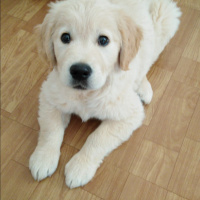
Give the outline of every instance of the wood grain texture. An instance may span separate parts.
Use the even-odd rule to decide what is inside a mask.
[[[199,57],[200,48],[200,44],[197,42],[196,42],[200,36],[200,14],[198,18],[199,19],[197,19],[193,33],[192,33],[186,46],[183,53],[183,56],[191,59],[192,60],[197,61],[197,60]]]
[[[200,114],[200,98],[198,102],[198,103],[195,109],[195,111],[192,117],[187,133],[187,137],[188,137],[196,141],[200,142],[200,116],[199,118]]]
[[[186,199],[179,196],[173,193],[169,192],[168,192],[165,200],[186,200]]]
[[[37,144],[38,136],[38,132],[33,130],[34,131],[31,131],[26,140],[21,144],[19,148],[14,151],[13,160],[17,161],[19,163],[28,168],[29,166],[29,159],[35,148]]]
[[[2,15],[1,22],[2,26],[1,27],[1,45],[4,46],[14,35],[15,37],[16,32],[24,26],[25,26],[26,23],[22,20],[19,19],[6,14],[4,15]]]
[[[38,184],[38,182],[33,181],[33,180],[30,174],[29,169],[18,163],[14,161],[10,161],[7,166],[6,168],[7,169],[3,171],[1,178],[2,183],[1,194],[1,199],[4,200],[14,200],[30,199],[30,197],[33,192],[37,186]],[[9,181],[8,179],[9,176]]]
[[[1,15],[6,14],[15,6],[19,3],[19,0],[14,1],[12,0],[2,0],[1,3]]]
[[[20,147],[25,140],[26,142],[26,140],[30,134],[31,134],[32,130],[14,121],[10,121],[10,122],[9,126],[7,123],[7,128],[4,128],[4,132],[2,133],[1,142],[1,170],[3,170],[11,159],[12,159],[15,153]]]
[[[145,136],[148,139],[175,151],[179,151],[180,149],[188,128],[190,120],[194,112],[200,93],[199,89],[187,86],[187,85],[171,80],[160,103],[152,121],[150,124]]]
[[[1,110],[1,116],[4,116],[10,118],[8,117],[12,114],[2,109]]]
[[[37,54],[33,52],[35,45],[32,41],[35,41],[35,36],[22,30],[20,30],[2,49],[2,69],[1,73],[3,74],[2,80],[2,108],[11,113],[29,92],[40,78],[44,74],[47,69],[47,67],[38,56]]]
[[[200,63],[194,61],[188,58],[182,57],[181,58],[173,75],[172,79],[176,80],[177,81],[181,82],[190,86],[200,88]]]
[[[41,23],[47,11],[49,0],[1,0],[1,7],[1,200],[42,200],[46,199],[53,200],[161,200],[200,200],[200,194],[200,63],[200,0],[176,0],[182,11],[180,28],[174,37],[166,47],[147,75],[154,91],[153,99],[150,105],[144,106],[146,115],[143,126],[134,132],[130,139],[106,157],[92,181],[85,186],[71,190],[65,184],[64,170],[66,164],[81,148],[90,134],[98,127],[101,122],[94,119],[83,123],[78,116],[73,115],[66,131],[61,150],[60,160],[56,172],[49,178],[40,182],[34,181],[28,168],[29,158],[36,146],[39,130],[37,119],[38,115],[38,97],[41,85],[52,69],[38,56],[36,45],[36,36],[34,32],[34,26]]]
[[[144,179],[150,182],[160,186],[164,188],[167,188],[170,179],[173,171],[178,154],[178,153],[167,149],[162,146],[156,144],[152,142],[144,139],[137,154],[132,164],[130,171],[131,173]]]
[[[9,127],[12,122],[12,120],[7,117],[4,113],[4,112],[1,111],[1,115],[2,113],[1,118],[1,138],[5,132]]]
[[[168,71],[173,72],[176,68],[179,61],[181,57],[183,52],[183,48],[181,48],[178,46],[174,45],[173,41],[172,43],[171,41],[165,48],[165,50],[163,51],[158,59],[154,65],[155,66],[159,68],[164,69]]]
[[[14,6],[8,13],[8,14],[13,16],[17,18],[23,19],[24,21],[28,21],[33,17],[35,13],[41,9],[48,1],[46,0],[41,1],[39,0],[31,1],[33,0],[20,0],[17,5]]]
[[[200,189],[199,191],[200,185],[200,143],[186,138],[184,141],[174,170],[168,187],[170,190],[179,195],[188,199],[197,200],[199,200],[200,194]]]
[[[157,186],[138,177],[130,174],[124,188],[120,197],[120,200],[151,200],[158,200],[165,199],[167,192],[167,191]]]
[[[38,115],[38,111],[39,97],[40,88],[44,80],[46,79],[47,73],[45,73],[36,83],[29,93],[25,96],[21,102],[13,111],[10,116],[11,119],[15,120],[24,125],[34,129],[37,130],[39,130],[39,125],[37,119]]]

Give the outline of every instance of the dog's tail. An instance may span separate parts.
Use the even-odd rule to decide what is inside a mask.
[[[181,16],[181,12],[179,8],[177,7],[176,3],[171,0],[153,0],[150,6],[150,13],[151,13],[156,33],[157,44],[159,44],[157,50],[161,52],[157,52],[159,55],[169,41],[175,34],[179,26],[180,21],[179,18]]]

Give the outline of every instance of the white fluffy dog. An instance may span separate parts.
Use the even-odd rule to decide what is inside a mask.
[[[146,77],[148,71],[168,42],[173,37],[179,26],[179,18],[181,14],[175,3],[169,0],[67,0],[50,4],[50,9],[42,24],[37,27],[40,40],[41,49],[40,53],[45,55],[54,68],[42,86],[40,97],[39,116],[40,132],[37,146],[30,159],[29,167],[34,178],[39,181],[53,174],[57,167],[60,155],[60,150],[65,130],[70,120],[70,115],[73,113],[79,115],[84,122],[90,118],[96,118],[103,121],[99,127],[90,135],[82,148],[67,164],[65,168],[66,184],[71,188],[82,186],[89,182],[92,178],[105,157],[113,150],[129,138],[134,130],[141,126],[144,116],[144,112],[142,102],[149,104],[153,94],[151,86]]]

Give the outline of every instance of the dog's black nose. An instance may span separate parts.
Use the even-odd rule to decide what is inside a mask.
[[[73,78],[74,79],[80,81],[88,79],[92,72],[92,70],[90,66],[86,64],[82,63],[78,63],[73,65],[72,65],[70,69],[70,72]]]

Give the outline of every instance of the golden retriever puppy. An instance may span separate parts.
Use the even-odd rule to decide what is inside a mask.
[[[149,104],[153,94],[151,86],[146,77],[148,71],[166,45],[178,29],[180,12],[175,3],[169,0],[67,0],[50,4],[50,9],[42,24],[37,27],[37,31],[39,35],[41,48],[40,53],[46,56],[49,62],[54,68],[42,86],[40,95],[39,116],[40,132],[37,146],[30,159],[29,165],[33,178],[39,181],[53,174],[57,167],[60,155],[60,149],[63,139],[65,129],[69,123],[71,114],[78,114],[84,122],[91,118],[96,118],[102,120],[101,125],[90,135],[82,148],[66,165],[65,170],[66,184],[71,188],[82,186],[89,182],[93,177],[97,169],[107,155],[130,137],[133,131],[140,127],[144,118],[143,102]]]

